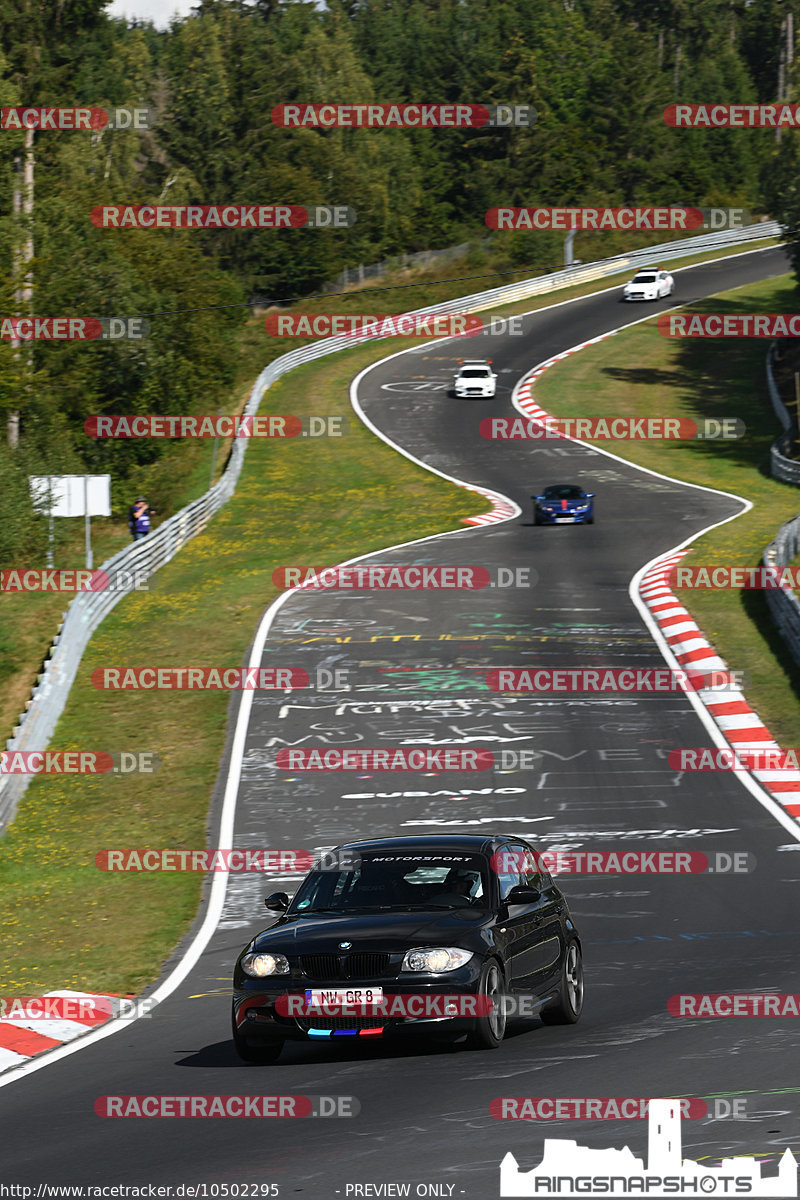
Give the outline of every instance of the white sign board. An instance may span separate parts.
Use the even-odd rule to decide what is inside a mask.
[[[32,497],[39,510],[55,517],[111,516],[110,489],[110,474],[96,475],[29,476],[29,484]]]

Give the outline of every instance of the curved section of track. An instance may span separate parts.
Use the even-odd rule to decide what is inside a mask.
[[[498,1096],[748,1095],[748,1121],[684,1123],[684,1154],[715,1162],[724,1154],[776,1154],[800,1135],[793,1099],[771,1093],[793,1089],[797,1022],[676,1020],[666,1009],[673,992],[800,991],[796,894],[800,862],[796,840],[728,773],[678,774],[666,762],[670,748],[702,744],[706,735],[685,695],[508,697],[487,692],[483,672],[503,665],[662,667],[663,657],[627,593],[631,579],[646,563],[700,529],[736,514],[739,501],[648,474],[573,442],[549,446],[484,442],[476,432],[481,416],[511,414],[511,390],[534,364],[620,324],[620,308],[607,292],[539,311],[525,319],[525,337],[493,338],[490,351],[501,383],[496,400],[469,405],[446,396],[460,345],[444,342],[388,358],[358,377],[358,403],[379,434],[442,473],[508,497],[522,510],[522,517],[382,552],[369,561],[529,570],[534,586],[459,591],[295,592],[273,606],[250,661],[349,671],[349,690],[299,695],[254,694],[234,733],[223,824],[238,846],[327,846],[346,839],[405,832],[503,828],[536,837],[545,848],[750,851],[759,865],[753,875],[582,877],[562,881],[584,938],[588,996],[578,1027],[515,1026],[498,1052],[479,1054],[425,1046],[305,1045],[288,1049],[276,1067],[239,1064],[228,1039],[229,973],[239,947],[263,924],[261,898],[279,879],[232,876],[218,922],[211,910],[188,971],[153,1014],[0,1090],[6,1178],[18,1183],[278,1183],[282,1195],[345,1196],[348,1185],[439,1183],[442,1195],[497,1195],[499,1160],[511,1149],[525,1170],[541,1158],[542,1128],[492,1119],[489,1103]],[[285,746],[389,746],[418,743],[535,751],[536,770],[501,769],[481,775],[286,773],[272,765],[275,750]],[[357,1120],[101,1120],[92,1107],[101,1094],[347,1094],[360,1100]],[[528,497],[543,481],[568,476],[598,492],[597,525],[534,530]],[[787,270],[781,250],[742,255],[677,273],[681,302]],[[647,1133],[644,1123],[574,1122],[548,1124],[547,1135],[645,1153]]]

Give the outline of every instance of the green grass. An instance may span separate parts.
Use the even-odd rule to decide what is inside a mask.
[[[769,475],[769,447],[779,431],[766,390],[764,362],[768,343],[761,339],[670,339],[660,334],[652,320],[589,347],[549,369],[536,383],[535,396],[545,409],[557,416],[717,418],[737,417],[746,423],[747,436],[736,441],[647,442],[599,442],[593,443],[633,462],[679,479],[729,491],[753,501],[750,512],[698,539],[681,565],[759,565],[763,551],[781,524],[800,510],[800,492],[794,487],[774,481]],[[800,672],[772,624],[762,591],[750,590],[682,589],[676,592],[730,668],[745,671],[747,699],[779,742],[787,747],[800,745]],[[798,291],[786,278],[749,286],[693,307],[692,312],[796,312]],[[684,539],[676,525],[675,544]]]

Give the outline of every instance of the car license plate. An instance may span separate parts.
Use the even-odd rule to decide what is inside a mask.
[[[339,988],[325,989],[309,989],[305,991],[306,1004],[310,1007],[333,1005],[378,1004],[383,1000],[383,987],[361,987],[348,989]]]
[[[555,521],[564,522],[570,522],[574,521],[574,516],[557,516]]]

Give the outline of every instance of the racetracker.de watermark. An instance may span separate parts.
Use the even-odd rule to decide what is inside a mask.
[[[522,567],[443,566],[401,565],[353,565],[329,567],[299,566],[295,565],[276,568],[272,574],[272,582],[277,588],[344,589],[473,590],[485,588],[529,588],[535,586],[539,577],[534,568]]]
[[[157,667],[146,666],[142,667],[98,667],[90,675],[92,685],[99,690],[216,690],[220,691],[241,690],[290,690],[309,687],[311,677],[306,669],[249,667],[245,668]]]
[[[791,589],[800,587],[800,568],[787,565],[746,567],[729,565],[712,566],[676,566],[669,573],[668,582],[671,587],[681,588],[704,589],[766,590],[778,588]]]
[[[497,1097],[490,1102],[489,1111],[491,1116],[498,1120],[524,1120],[547,1121],[574,1120],[648,1120],[651,1099],[647,1097],[552,1097],[518,1096],[514,1097]],[[676,1097],[682,1118],[686,1120],[697,1120],[704,1119],[711,1115],[709,1103],[698,1097]]]
[[[97,868],[106,872],[166,873],[181,872],[210,872],[271,874],[309,872],[318,857],[310,851],[287,849],[227,849],[219,848],[197,849],[153,848],[107,848],[97,852],[94,862]]]
[[[429,104],[423,103],[385,104],[326,104],[282,104],[272,108],[271,117],[273,124],[285,128],[434,128],[531,127],[537,119],[536,109],[530,104]]]
[[[149,336],[150,324],[145,318],[131,317],[90,318],[80,317],[45,318],[41,317],[0,317],[0,336],[3,340],[28,341],[38,340],[53,341],[96,341],[143,340]]]
[[[292,1095],[107,1095],[99,1097],[93,1105],[97,1116],[107,1118],[266,1118],[356,1117],[360,1110],[360,1102],[354,1096]]]
[[[414,747],[405,746],[388,749],[336,749],[332,748],[304,750],[280,749],[274,758],[278,767],[293,770],[379,771],[384,770],[409,771],[489,771],[496,765],[493,752],[486,749],[459,750],[452,748],[418,746]]]
[[[667,125],[679,128],[790,128],[800,126],[800,105],[790,104],[672,104],[663,109],[663,119]]]
[[[672,875],[703,874],[750,874],[756,869],[755,855],[745,851],[636,851],[630,850],[586,851],[557,850],[536,852],[505,849],[493,854],[490,861],[492,869],[499,875],[519,873],[525,871],[544,872],[554,875]]]
[[[129,229],[179,229],[183,230],[234,229],[248,230],[322,228],[344,228],[352,226],[356,220],[355,210],[348,206],[223,204],[219,205],[108,205],[95,207],[90,214],[92,224],[100,228]]]
[[[355,338],[381,338],[389,336],[420,337],[472,337],[482,334],[484,327],[483,319],[479,315],[462,313],[444,314],[405,313],[397,314],[317,314],[310,313],[285,314],[272,313],[265,318],[264,326],[268,334],[279,337],[316,337],[345,336]]]
[[[40,569],[8,568],[0,571],[0,593],[39,592],[73,593],[80,592],[121,591],[149,591],[148,581],[149,575],[144,569],[115,569],[109,574],[105,570],[75,569]]]
[[[31,129],[41,131],[51,130],[56,131],[140,130],[152,129],[153,110],[141,107],[127,108],[26,106],[0,108],[0,131]]]
[[[103,751],[82,749],[70,751],[40,750],[9,750],[0,752],[0,775],[63,775],[152,774],[161,766],[159,755],[151,751]]]
[[[495,207],[485,213],[485,223],[490,229],[517,231],[589,231],[714,230],[728,228],[739,228],[750,223],[750,214],[746,209],[728,208],[699,208],[679,206],[664,207],[569,207]]]
[[[578,439],[597,440],[734,440],[744,437],[746,430],[744,422],[737,418],[695,420],[688,418],[640,418],[627,417],[605,418],[578,417],[562,418],[548,415],[541,418],[485,418],[480,421],[479,434],[485,440],[533,441]]]
[[[745,672],[718,670],[701,673],[668,668],[645,669],[623,668],[556,668],[552,669],[501,669],[489,671],[486,677],[487,688],[496,692],[571,693],[615,692],[650,693],[671,693],[711,689],[726,690],[745,686]]]
[[[726,747],[696,747],[694,748],[676,748],[668,753],[668,766],[681,771],[708,770],[759,771],[800,771],[800,748],[776,749],[742,747],[734,749]]]
[[[800,337],[800,314],[669,314],[658,316],[657,327],[662,336],[679,338],[694,337],[717,338],[737,337],[746,338],[765,338]]]
[[[756,993],[726,993],[722,994],[676,994],[669,997],[667,1008],[671,1016],[682,1017],[800,1017],[800,994]]]
[[[91,416],[84,423],[85,435],[94,438],[135,439],[196,438],[264,438],[283,439],[329,437],[343,437],[347,431],[346,419],[340,416],[306,415],[302,417],[291,415],[262,414],[253,416],[225,414],[194,416],[186,415],[131,414],[115,416]]]
[[[0,997],[0,1021],[21,1022],[44,1020],[72,1021],[87,1025],[101,1024],[112,1018],[132,1020],[151,1017],[157,1002],[151,998],[136,999],[128,997],[110,996],[59,995],[55,994],[36,997]]]

